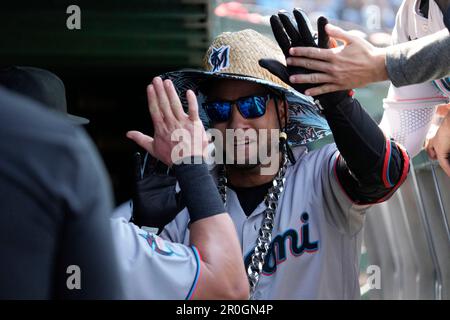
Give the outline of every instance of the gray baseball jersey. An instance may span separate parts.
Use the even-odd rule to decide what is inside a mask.
[[[196,247],[174,243],[164,240],[156,235],[128,222],[131,214],[131,210],[116,211],[111,221],[116,255],[118,260],[120,279],[123,288],[125,299],[189,299],[193,296],[198,280],[200,269],[199,255]]]
[[[255,299],[352,299],[359,298],[360,292],[358,280],[361,243],[364,212],[369,206],[355,205],[347,196],[341,187],[335,172],[335,166],[339,154],[334,143],[320,149],[308,153],[305,148],[296,148],[297,163],[288,167],[286,174],[285,190],[280,198],[276,214],[270,249],[260,280],[255,292]],[[228,188],[227,193],[227,211],[234,222],[241,245],[246,266],[255,246],[256,240],[266,206],[263,201],[248,218],[245,214],[234,191]],[[172,241],[188,244],[189,232],[188,228],[189,216],[185,208],[162,232],[161,237]]]

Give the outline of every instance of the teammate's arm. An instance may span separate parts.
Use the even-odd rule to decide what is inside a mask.
[[[424,82],[444,77],[450,72],[450,56],[442,53],[450,51],[450,38],[449,31],[445,29],[429,36],[406,43],[393,45],[386,48],[376,48],[365,40],[335,26],[327,25],[327,31],[329,35],[345,42],[345,46],[329,49],[325,49],[309,47],[296,47],[291,49],[292,57],[287,61],[288,65],[306,67],[318,71],[313,73],[292,76],[291,81],[295,83],[316,83],[317,87],[308,89],[305,94],[313,96],[336,91],[363,87],[374,82],[389,80],[397,87]]]
[[[237,237],[234,225],[225,210],[218,191],[205,163],[199,164],[185,164],[172,158],[171,152],[175,146],[179,147],[187,153],[182,155],[182,160],[198,158],[202,159],[208,143],[204,129],[198,115],[198,107],[196,97],[192,91],[188,91],[186,95],[189,106],[189,115],[185,114],[178,96],[172,82],[167,79],[164,83],[158,76],[147,89],[149,108],[155,128],[155,136],[152,138],[134,130],[126,135],[157,158],[173,168],[174,172],[184,196],[191,220],[190,243],[198,250],[200,269],[196,289],[193,294],[193,298],[202,299],[247,299],[249,295],[249,287],[245,272],[241,249]],[[178,143],[171,140],[171,136],[176,128],[186,129],[185,133],[190,135],[189,139],[184,138]],[[201,143],[194,143],[194,137],[201,137]]]
[[[200,276],[193,297],[195,299],[248,299],[248,284],[245,273],[242,255],[233,222],[225,210],[222,201],[212,177],[209,172],[207,165],[203,164],[188,164],[174,165],[173,168],[183,194],[190,217],[190,244],[197,248],[200,255]]]
[[[224,214],[216,215],[203,219],[191,224],[190,231],[190,243],[197,248],[201,255],[200,266],[200,276],[198,281],[197,288],[193,295],[193,299],[248,299],[249,295],[249,289],[242,256],[234,225],[229,215],[225,212]]]
[[[444,77],[448,75],[450,71],[450,55],[442,53],[450,51],[450,37],[448,28],[440,31],[428,36],[408,42],[391,46],[386,48],[386,68],[391,82],[397,87],[420,83]]]
[[[431,159],[438,160],[441,167],[449,178],[450,176],[450,112],[448,112],[434,137],[427,142],[426,150]]]

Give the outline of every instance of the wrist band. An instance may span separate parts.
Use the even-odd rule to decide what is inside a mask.
[[[225,209],[223,203],[213,179],[208,170],[207,164],[203,162],[202,164],[184,164],[174,165],[173,169],[181,190],[184,202],[188,209],[191,220],[191,223],[204,218],[219,214],[224,213]]]

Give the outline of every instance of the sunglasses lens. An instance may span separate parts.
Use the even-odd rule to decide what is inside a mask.
[[[241,112],[244,117],[245,118],[249,119],[250,118],[257,118],[262,116],[265,114],[268,97],[255,96],[253,97],[249,97],[237,102],[238,105]]]
[[[211,103],[206,103],[205,102],[204,107],[210,120],[214,122],[222,122],[227,121],[230,117],[232,104],[229,102],[209,102]]]

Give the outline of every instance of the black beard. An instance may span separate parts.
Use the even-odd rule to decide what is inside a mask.
[[[248,171],[253,170],[260,167],[260,164],[258,163],[256,164],[227,164],[226,166],[233,168],[234,170],[241,171]]]
[[[257,168],[261,166],[261,162],[259,158],[259,154],[256,155],[256,164],[254,160],[253,158],[252,161],[254,163],[246,163],[250,161],[250,159],[245,159],[245,163],[229,163],[231,164],[226,163],[227,161],[227,156],[225,150],[223,153],[223,159],[225,159],[225,165],[240,171],[244,171],[251,170]],[[234,157],[234,161],[236,161],[237,156],[235,153]]]

